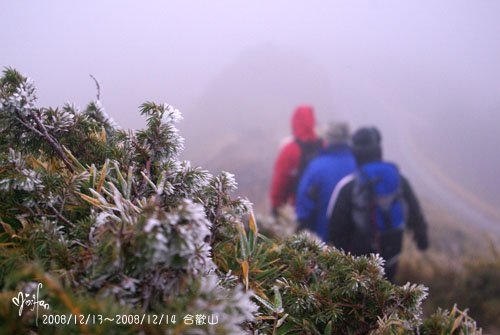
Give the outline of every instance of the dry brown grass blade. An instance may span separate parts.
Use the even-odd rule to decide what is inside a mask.
[[[246,291],[248,291],[249,283],[249,265],[248,260],[244,260],[241,264],[242,269],[243,277],[244,282]]]
[[[101,127],[101,130],[100,139],[102,143],[106,143],[107,140],[105,128],[103,127]]]
[[[249,223],[249,227],[251,231],[252,231],[255,236],[258,234],[258,230],[254,214],[253,215],[253,211],[251,211],[250,214]]]
[[[100,206],[102,205],[100,201],[97,199],[91,197],[79,192],[74,192],[77,194],[84,200],[91,204],[95,206]]]
[[[32,156],[28,156],[27,159],[28,163],[30,164],[32,168],[38,168],[48,171],[48,163],[40,161],[39,159]]]
[[[11,237],[13,237],[15,234],[15,230],[8,224],[0,220],[0,223],[7,234]]]
[[[107,174],[108,160],[106,160],[106,161],[104,164],[100,174],[100,178],[96,188],[96,192],[100,193],[102,187],[105,180]]]
[[[450,334],[453,334],[455,330],[459,328],[462,323],[463,320],[466,316],[465,312],[462,312],[455,309],[456,305],[455,307],[454,305],[454,310],[456,310],[456,313],[457,311],[459,315],[455,320],[452,327]]]

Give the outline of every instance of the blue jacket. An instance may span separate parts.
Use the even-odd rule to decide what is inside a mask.
[[[356,170],[356,161],[350,149],[347,145],[337,145],[323,150],[318,157],[311,161],[305,171],[299,183],[296,199],[296,214],[302,228],[306,228],[312,230],[326,242],[328,235],[328,226],[327,209],[330,197],[336,185],[342,178]]]

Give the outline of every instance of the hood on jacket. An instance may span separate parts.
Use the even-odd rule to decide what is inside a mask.
[[[313,140],[317,138],[315,130],[315,120],[314,111],[312,107],[307,105],[302,105],[297,107],[291,119],[292,131],[294,137],[302,141],[308,141]]]

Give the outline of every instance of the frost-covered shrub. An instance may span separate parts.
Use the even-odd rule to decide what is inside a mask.
[[[37,108],[34,84],[14,70],[7,69],[0,82],[0,333],[25,334],[120,334],[124,333],[227,334],[257,333],[272,334],[413,334],[437,327],[452,319],[454,314],[440,313],[427,326],[420,323],[420,304],[426,293],[424,288],[416,285],[394,286],[383,278],[382,260],[374,255],[357,258],[326,246],[305,235],[295,236],[283,241],[269,239],[259,233],[248,200],[229,197],[236,187],[235,177],[226,171],[216,176],[177,157],[185,144],[174,124],[181,119],[180,112],[169,104],[144,103],[139,110],[147,119],[147,127],[136,131],[124,131],[106,114],[99,101],[92,102],[82,111],[69,104],[61,108]],[[147,321],[123,323],[75,322],[64,325],[37,325],[37,312],[26,308],[21,314],[13,303],[19,292],[32,296],[39,283],[44,286],[40,298],[50,303],[50,310],[40,310],[41,315],[89,315],[113,318],[117,316],[165,316],[169,323],[157,324]],[[461,318],[452,323],[462,326]]]
[[[249,203],[241,199],[231,199],[227,193],[235,188],[234,178],[226,173],[216,176],[177,158],[184,144],[174,124],[181,119],[180,111],[167,104],[144,103],[140,112],[147,117],[147,128],[133,132],[122,131],[105,112],[98,100],[92,103],[80,113],[75,106],[67,105],[60,109],[37,108],[33,83],[13,70],[6,70],[0,82],[1,109],[0,114],[0,192],[2,231],[0,285],[5,295],[36,281],[46,284],[47,300],[53,301],[57,312],[64,313],[91,309],[105,315],[110,315],[107,309],[114,300],[120,313],[136,312],[177,315],[202,313],[217,316],[217,325],[187,325],[178,320],[171,330],[188,328],[191,333],[241,334],[245,324],[254,320],[255,305],[251,300],[252,292],[239,285],[223,285],[226,275],[219,271],[213,262],[212,245],[219,239],[215,235],[221,226],[236,224],[249,209]],[[0,312],[5,329],[31,330],[43,333],[53,332],[52,327],[33,327],[34,315],[28,311],[21,320]],[[60,333],[73,332],[71,326],[54,329]],[[6,298],[2,303],[10,312],[13,307]],[[151,325],[142,325],[145,332]]]

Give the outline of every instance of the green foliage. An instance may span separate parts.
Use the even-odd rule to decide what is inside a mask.
[[[383,278],[381,259],[375,255],[357,258],[326,246],[306,235],[294,236],[283,241],[268,239],[260,233],[247,200],[229,196],[236,187],[234,176],[225,172],[216,176],[177,158],[184,144],[174,125],[181,117],[176,109],[166,104],[145,103],[139,108],[148,121],[145,129],[127,132],[118,128],[97,101],[90,103],[82,113],[69,104],[60,109],[37,108],[34,85],[14,70],[8,68],[0,80],[0,262],[0,333],[63,334],[71,333],[98,334],[140,333],[159,334],[168,329],[175,333],[220,334],[262,333],[267,334],[413,334],[442,326],[456,314],[441,313],[426,323],[420,323],[421,303],[427,293],[424,287],[415,285],[394,286]],[[11,299],[19,292],[33,294],[38,282],[42,284],[41,298],[50,303],[50,310],[40,310],[41,316],[69,314],[78,315],[178,315],[177,323],[168,325],[138,324],[119,325],[115,323],[91,324],[72,323],[64,326],[38,325],[36,312],[26,309],[20,317]],[[218,325],[186,325],[179,319],[186,314],[218,315]],[[468,319],[453,321],[461,328]],[[243,224],[248,219],[248,230]]]
[[[223,260],[221,268],[231,263],[233,273],[247,277],[250,288],[256,292],[258,301],[269,315],[261,320],[272,320],[271,324],[264,322],[258,326],[266,330],[266,326],[276,328],[279,323],[290,334],[317,333],[322,334],[326,331],[333,334],[367,333],[378,329],[387,322],[383,320],[398,320],[400,324],[391,328],[403,329],[409,332],[418,327],[421,301],[426,295],[425,288],[408,284],[402,287],[394,286],[383,278],[382,260],[376,256],[355,257],[326,246],[305,234],[297,235],[279,243],[262,237],[257,247],[252,247],[252,237],[240,234],[240,243],[233,245],[238,263]]]
[[[466,311],[459,311],[455,305],[451,311],[452,312],[439,309],[436,313],[432,315],[423,323],[421,333],[423,335],[443,334],[464,335],[466,334],[471,335],[481,334],[481,330],[477,330],[475,321],[468,316]]]
[[[500,328],[500,320],[497,313],[500,308],[500,254],[497,246],[491,241],[490,253],[485,252],[474,254],[474,257],[458,256],[452,257],[447,254],[436,251],[427,252],[425,256],[420,255],[414,250],[407,250],[406,254],[401,263],[399,276],[400,280],[415,280],[423,283],[429,287],[430,297],[424,302],[424,310],[429,314],[442,306],[451,306],[456,304],[470,308],[469,314],[484,328],[486,333],[497,333]]]
[[[146,128],[135,133],[121,131],[106,114],[98,102],[93,102],[82,112],[68,105],[61,109],[36,108],[33,84],[13,70],[7,69],[0,82],[1,110],[0,119],[1,145],[0,164],[1,235],[0,254],[0,284],[2,288],[1,331],[23,333],[31,330],[42,334],[75,332],[90,333],[120,333],[125,330],[135,334],[140,329],[153,333],[166,326],[136,325],[121,328],[109,326],[35,327],[35,313],[26,311],[20,324],[11,301],[17,291],[31,292],[35,281],[44,284],[44,299],[51,302],[51,314],[92,313],[107,316],[144,313],[177,315],[201,313],[218,316],[218,326],[185,325],[178,320],[172,329],[178,332],[196,330],[201,333],[239,334],[245,322],[253,321],[255,306],[251,300],[251,293],[244,290],[241,284],[217,270],[212,260],[212,244],[220,238],[219,226],[236,224],[249,208],[249,203],[242,199],[230,199],[228,192],[236,187],[232,176],[226,173],[216,176],[177,159],[183,141],[174,125],[181,115],[169,105],[144,104],[141,108],[148,120]]]

